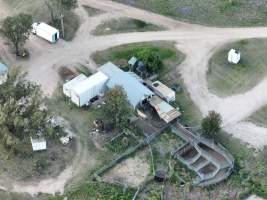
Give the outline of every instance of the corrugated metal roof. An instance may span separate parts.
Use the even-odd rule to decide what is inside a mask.
[[[33,151],[37,151],[46,150],[47,147],[45,138],[35,139],[33,139],[31,138],[32,147]]]
[[[104,74],[110,78],[113,77],[118,74],[123,73],[123,71],[118,67],[112,63],[110,62],[107,63],[103,65],[99,68],[99,71],[103,72]]]
[[[77,94],[81,94],[94,86],[98,84],[108,80],[108,78],[105,74],[101,72],[97,72],[97,73],[84,80],[77,85],[76,85],[71,89]]]
[[[133,56],[128,62],[128,64],[134,66],[138,60],[137,58]]]
[[[154,93],[146,87],[136,78],[128,73],[123,71],[118,67],[112,63],[110,62],[99,68],[101,69],[98,69],[109,77],[109,82],[108,80],[107,85],[110,89],[117,85],[122,86],[125,91],[132,106],[135,107],[139,104],[139,102],[150,96],[154,95]]]
[[[80,75],[67,82],[62,86],[69,89],[72,87],[73,87],[79,83],[85,80],[86,79],[88,78],[83,74],[80,74]]]
[[[150,100],[150,105],[154,107],[160,117],[161,118],[167,123],[168,123],[175,119],[181,115],[181,113],[179,112],[169,104],[157,96],[153,96]]]
[[[8,71],[8,67],[2,63],[0,63],[0,72],[7,72]]]

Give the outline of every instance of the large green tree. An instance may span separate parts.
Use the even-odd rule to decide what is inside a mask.
[[[33,21],[32,16],[27,14],[22,13],[12,17],[8,17],[3,20],[2,26],[0,32],[1,30],[2,35],[10,41],[14,47],[17,55],[19,54],[21,46],[22,48],[23,46],[28,39],[31,33],[32,25]]]
[[[210,111],[208,115],[202,121],[202,125],[201,123],[202,128],[202,132],[205,137],[214,139],[215,138],[215,134],[219,132],[221,128],[222,120],[220,114],[215,112],[216,111]]]
[[[43,133],[43,135],[50,134],[52,130],[48,123],[49,114],[46,109],[41,109],[43,103],[42,94],[40,88],[36,85],[30,82],[25,79],[25,74],[20,74],[17,72],[10,75],[8,81],[4,84],[0,86],[0,141],[7,147],[11,149],[17,148],[17,144],[22,143],[27,143],[29,140],[30,136],[36,137],[37,132]]]
[[[103,111],[105,115],[106,116],[112,121],[116,129],[117,128],[122,129],[126,126],[128,119],[131,115],[132,113],[132,109],[130,104],[127,98],[127,95],[124,90],[121,86],[115,86],[115,87],[109,90],[106,94],[105,99],[105,103],[106,103],[103,108]]]
[[[161,70],[163,66],[163,63],[158,54],[152,50],[148,48],[145,48],[138,52],[137,56],[139,60],[143,61],[148,71],[154,73],[152,72],[157,72]]]

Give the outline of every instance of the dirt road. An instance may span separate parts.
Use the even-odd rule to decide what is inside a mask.
[[[36,37],[31,37],[26,46],[31,51],[31,59],[24,61],[16,61],[8,58],[9,64],[22,65],[29,73],[29,79],[41,84],[43,90],[47,95],[51,95],[57,86],[59,80],[57,69],[61,66],[72,66],[78,63],[82,63],[96,71],[96,66],[90,57],[93,52],[106,49],[117,45],[148,41],[175,41],[179,49],[187,56],[181,66],[177,66],[177,71],[182,75],[186,88],[195,104],[198,106],[204,115],[211,110],[215,110],[221,113],[223,120],[224,129],[235,137],[252,146],[258,149],[262,149],[267,143],[267,129],[258,127],[256,125],[242,121],[244,119],[261,107],[267,104],[267,77],[263,80],[253,89],[242,94],[221,98],[213,94],[208,90],[206,78],[206,73],[208,69],[208,61],[218,47],[227,42],[248,38],[263,38],[267,36],[267,28],[213,28],[179,22],[169,18],[106,0],[80,0],[80,4],[106,10],[106,14],[89,18],[84,10],[80,7],[77,12],[81,19],[81,25],[74,40],[70,42],[59,41],[56,45],[51,45]],[[120,16],[125,16],[135,18],[167,27],[168,31],[118,34],[106,36],[94,36],[89,33],[104,20]],[[62,191],[69,177],[60,175],[57,179],[41,183],[35,187],[31,185],[23,187],[15,187],[14,190],[21,192],[25,191],[30,192],[44,192],[53,193],[57,190]],[[10,55],[7,47],[2,45],[0,54]],[[42,189],[51,184],[48,190]],[[77,170],[76,168],[70,171]]]

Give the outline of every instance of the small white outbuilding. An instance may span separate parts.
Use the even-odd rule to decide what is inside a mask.
[[[59,39],[59,30],[43,22],[35,22],[37,23],[33,23],[32,28],[32,33],[35,34],[40,37],[50,42],[51,43],[56,43]]]
[[[30,138],[31,140],[32,147],[33,151],[39,151],[46,150],[47,148],[47,146],[45,138],[41,138],[35,139]]]
[[[4,84],[7,80],[8,76],[8,67],[5,65],[1,63],[0,64],[0,85]]]
[[[88,78],[83,74],[80,74],[80,75],[67,82],[63,85],[63,91],[64,95],[68,96],[66,97],[71,97],[71,91],[73,87],[74,87],[86,79]]]
[[[71,93],[71,99],[73,103],[80,107],[84,106],[85,105],[93,98],[97,96],[100,96],[105,91],[106,85],[107,80],[108,82],[108,78],[104,73],[100,72],[97,72],[88,78],[77,84],[72,88]]]
[[[241,58],[241,53],[238,51],[234,49],[231,49],[228,53],[228,62],[234,64],[238,64]]]

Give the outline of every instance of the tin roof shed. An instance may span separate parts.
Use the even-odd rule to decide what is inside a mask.
[[[137,58],[133,56],[128,62],[129,65],[134,66],[135,66],[136,62],[137,64],[138,59]]]
[[[45,138],[41,138],[37,139],[30,138],[31,140],[32,147],[33,151],[39,151],[46,150],[47,148],[47,146]]]

